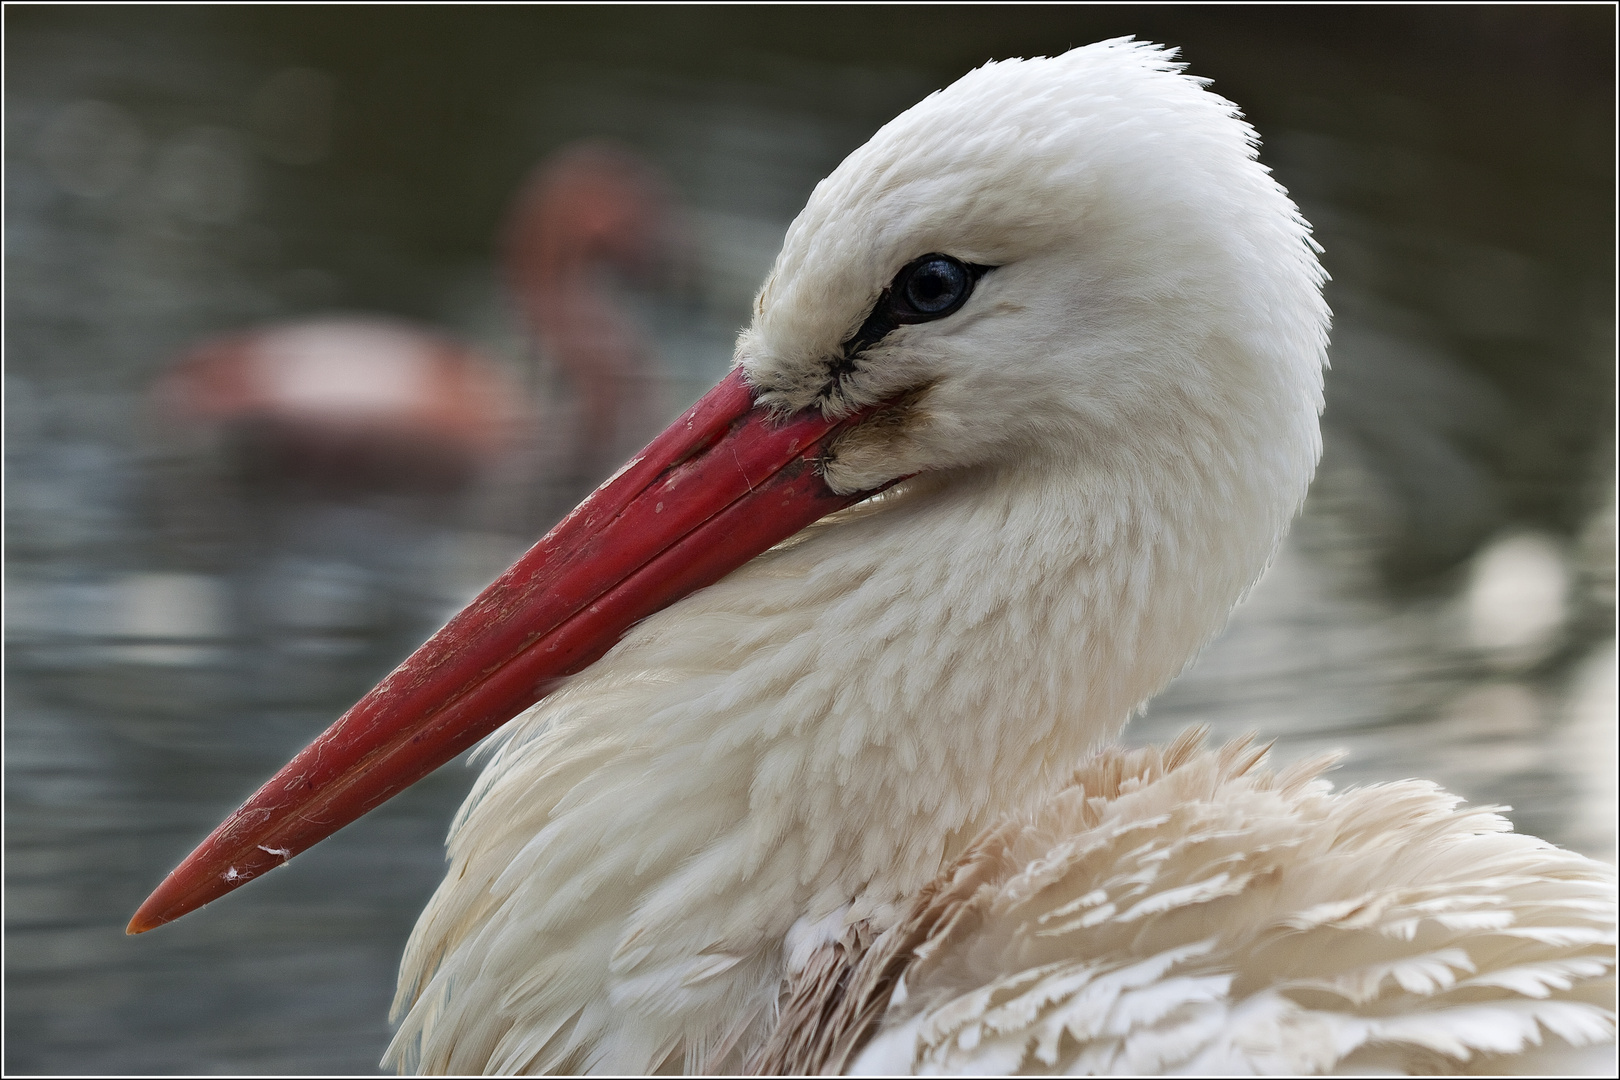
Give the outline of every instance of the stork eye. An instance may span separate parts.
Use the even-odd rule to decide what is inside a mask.
[[[855,335],[843,343],[841,356],[832,365],[831,374],[835,379],[854,370],[856,357],[865,349],[880,341],[899,326],[936,320],[953,314],[968,300],[978,279],[995,267],[966,263],[950,255],[931,253],[914,260],[900,270]]]
[[[897,307],[910,307],[909,314],[922,319],[939,318],[951,314],[963,304],[971,292],[975,276],[965,264],[950,256],[934,254],[925,256],[909,264],[900,272],[891,288],[891,294],[899,303]]]

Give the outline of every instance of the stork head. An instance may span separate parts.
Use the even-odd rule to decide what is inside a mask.
[[[1136,453],[1179,436],[1191,413],[1219,413],[1229,427],[1266,425],[1308,476],[1315,463],[1328,313],[1320,295],[1323,275],[1302,217],[1256,156],[1257,137],[1232,104],[1209,91],[1159,47],[1115,39],[1053,57],[986,64],[892,120],[818,185],[792,226],[737,346],[736,359],[764,403],[785,413],[815,407],[836,414],[896,401],[887,423],[870,424],[844,438],[826,472],[835,490],[859,491],[916,471],[1098,453]]]
[[[928,98],[883,128],[822,182],[792,226],[737,346],[734,371],[220,826],[155,892],[130,924],[135,933],[174,918],[274,867],[444,763],[601,656],[632,623],[711,583],[811,522],[913,473],[934,472],[945,486],[961,472],[1033,470],[1095,477],[1091,492],[1136,495],[1173,476],[1209,513],[1204,524],[1232,521],[1246,534],[1205,607],[1222,611],[1270,554],[1314,469],[1327,317],[1307,224],[1256,157],[1254,134],[1230,103],[1206,90],[1159,48],[1117,39],[1052,58],[991,63]]]

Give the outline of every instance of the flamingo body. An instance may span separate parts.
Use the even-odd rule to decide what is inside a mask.
[[[524,415],[522,390],[502,367],[450,338],[404,323],[374,318],[350,317],[301,322],[224,336],[202,343],[180,360],[157,388],[158,399],[180,418],[229,430],[253,470],[271,477],[294,478],[318,485],[368,490],[404,486],[454,490],[500,456]]]

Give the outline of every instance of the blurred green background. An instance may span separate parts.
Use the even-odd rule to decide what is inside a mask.
[[[1476,801],[1512,803],[1519,827],[1612,858],[1614,802],[1614,10],[1609,7],[488,7],[26,7],[6,6],[6,1071],[11,1072],[372,1072],[385,1042],[394,966],[414,916],[441,873],[443,831],[472,774],[452,766],[277,874],[173,927],[127,940],[121,926],[150,888],[214,823],[542,531],[621,454],[719,378],[784,229],[817,180],[895,113],[989,58],[1043,54],[1126,33],[1179,46],[1192,69],[1241,106],[1264,138],[1262,155],[1317,228],[1336,316],[1323,465],[1300,528],[1226,635],[1127,734],[1157,740],[1195,720],[1276,737],[1285,760],[1332,745],[1351,749],[1340,783],[1429,775]],[[392,317],[467,343],[525,399],[526,429],[451,489],[319,491],[261,480],[279,467],[233,433],[165,413],[153,390],[188,348],[224,333],[331,315]],[[557,345],[533,340],[502,270],[504,222],[535,164],[584,138],[609,139],[663,179],[671,209],[667,265],[651,276],[593,264],[588,278],[648,353],[614,443],[582,452],[581,391]]]

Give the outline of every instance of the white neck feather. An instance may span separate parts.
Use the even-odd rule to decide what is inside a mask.
[[[1176,439],[1138,439],[1130,452],[924,477],[819,525],[634,629],[610,655],[504,731],[451,837],[452,871],[418,926],[403,968],[423,978],[444,958],[439,977],[400,1032],[408,1043],[437,1008],[454,1009],[461,1025],[502,1026],[498,987],[529,986],[539,1016],[613,999],[614,1007],[574,1034],[580,1044],[612,1047],[623,1072],[648,1069],[681,1031],[712,1030],[711,1053],[725,1050],[732,1020],[767,1013],[784,971],[784,941],[791,926],[869,918],[881,923],[996,815],[1029,807],[1068,777],[1084,750],[1108,738],[1220,628],[1233,604],[1264,567],[1303,493],[1314,457],[1314,425],[1276,415],[1307,443],[1279,455],[1277,426],[1246,441],[1228,430],[1215,448],[1184,426]],[[504,1050],[514,1064],[540,1051],[532,1036]]]

